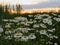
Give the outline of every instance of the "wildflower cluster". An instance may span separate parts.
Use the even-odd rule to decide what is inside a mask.
[[[22,16],[22,15],[15,17],[12,19],[5,19],[1,20],[4,22],[4,31],[5,29],[4,35],[5,33],[4,38],[10,40],[14,38],[15,41],[25,41],[26,42],[31,40],[33,42],[32,40],[36,41],[36,43],[37,41],[39,45],[45,45],[43,44],[48,45],[53,44],[53,41],[51,40],[55,39],[58,40],[59,38],[58,34],[60,33],[56,32],[58,30],[56,26],[58,25],[58,22],[60,26],[60,15],[54,14],[50,15],[48,14],[35,14],[37,15],[32,15]],[[1,37],[1,32],[3,32],[3,28],[0,28],[0,35]],[[56,45],[57,44],[58,45],[56,41],[55,44]]]

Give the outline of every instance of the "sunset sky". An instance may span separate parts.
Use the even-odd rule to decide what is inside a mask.
[[[13,4],[20,3],[22,5],[30,5],[39,3],[46,2],[50,1],[51,0],[0,0],[0,2],[8,3]]]
[[[23,8],[34,8],[47,7],[60,7],[60,0],[0,0],[0,3],[4,3],[2,2],[9,4],[9,2],[12,6],[13,3],[14,5],[17,4],[21,4]]]

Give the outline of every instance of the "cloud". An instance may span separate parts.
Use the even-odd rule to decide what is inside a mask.
[[[49,1],[51,0],[21,0],[23,1],[20,0],[20,3],[23,5],[28,5],[40,3]]]
[[[5,3],[9,4],[7,3],[14,4],[19,3],[23,5],[28,5],[40,3],[45,2],[51,1],[50,0],[0,0],[0,2],[1,2],[5,1],[3,2]]]

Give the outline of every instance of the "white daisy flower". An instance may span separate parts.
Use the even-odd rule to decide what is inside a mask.
[[[47,31],[45,30],[40,30],[40,34],[46,35],[47,33]]]
[[[54,31],[49,29],[49,30],[47,31],[52,32]]]
[[[20,40],[23,41],[28,41],[29,37],[27,36],[22,36]]]
[[[15,17],[14,19],[21,21],[24,21],[28,19],[24,17],[23,17]]]
[[[8,24],[4,26],[6,27],[4,28],[10,28],[11,27],[10,24]]]
[[[52,20],[48,18],[44,19],[43,18],[43,23],[47,23],[48,25],[52,25]]]
[[[35,15],[35,19],[42,19],[42,16],[41,15],[37,15],[36,17]]]
[[[29,37],[29,39],[35,39],[37,37],[33,34],[31,34],[27,37]]]
[[[54,38],[58,39],[57,38],[59,37],[54,35]]]
[[[43,16],[47,16],[48,17],[50,15],[46,14],[41,15]]]
[[[51,29],[49,29],[46,31],[53,32],[55,31],[55,28]]]
[[[1,21],[3,21],[7,22],[8,20],[9,19],[4,19]]]
[[[23,34],[21,33],[18,33],[14,34],[15,39],[16,38],[18,38],[22,37]]]
[[[3,32],[3,28],[0,27],[0,32]]]
[[[10,31],[5,31],[5,34],[11,34],[13,32],[9,30]]]
[[[47,28],[47,26],[46,25],[41,23],[40,26],[43,28]]]
[[[52,42],[48,41],[49,44],[54,44]]]
[[[5,36],[5,39],[12,39],[12,37],[10,36]]]
[[[46,23],[49,25],[52,25],[52,20],[50,20]]]
[[[26,26],[30,26],[30,24],[25,23],[24,25]]]
[[[16,31],[19,30],[23,32],[23,33],[27,33],[28,32],[28,28],[17,28]]]
[[[43,19],[43,23],[47,23],[48,21],[48,19]]]
[[[51,13],[55,16],[57,16],[57,14]]]
[[[60,17],[60,15],[57,16]]]
[[[57,29],[53,28],[52,30],[55,31]]]
[[[19,22],[19,20],[13,20],[13,22]]]
[[[29,17],[33,17],[33,15],[28,15]]]
[[[58,45],[58,43],[54,43],[54,45]]]
[[[39,27],[39,24],[35,24],[34,26],[33,24],[33,28],[35,28]]]
[[[22,30],[20,30],[24,33],[27,33],[28,32],[27,28],[22,28]]]
[[[53,18],[51,17],[53,16],[48,16],[49,19]]]
[[[25,22],[21,22],[21,24],[27,24]]]
[[[32,21],[35,23],[38,21],[34,20]]]
[[[52,19],[57,20],[55,21],[60,22],[60,18],[56,18],[56,17]]]
[[[39,32],[37,29],[36,32]]]
[[[49,38],[53,39],[55,37],[51,34],[47,35]]]

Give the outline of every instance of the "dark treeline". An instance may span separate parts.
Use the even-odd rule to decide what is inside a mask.
[[[8,13],[8,10],[16,10],[18,14],[18,11],[21,11],[22,9],[21,5],[20,4],[12,5],[8,4],[10,5],[0,5],[0,11],[1,15],[3,12]]]
[[[16,5],[16,9],[13,4],[12,7],[9,5],[4,5],[6,6],[0,5],[0,25],[4,24],[3,23],[2,19],[8,18],[6,19],[13,18],[16,16],[21,15],[19,14],[18,13],[18,11],[23,10],[22,9],[21,5]],[[8,9],[12,10],[10,9],[15,10],[17,11],[17,13],[17,14],[12,14],[8,12]],[[13,16],[12,17],[12,15],[13,15]]]

